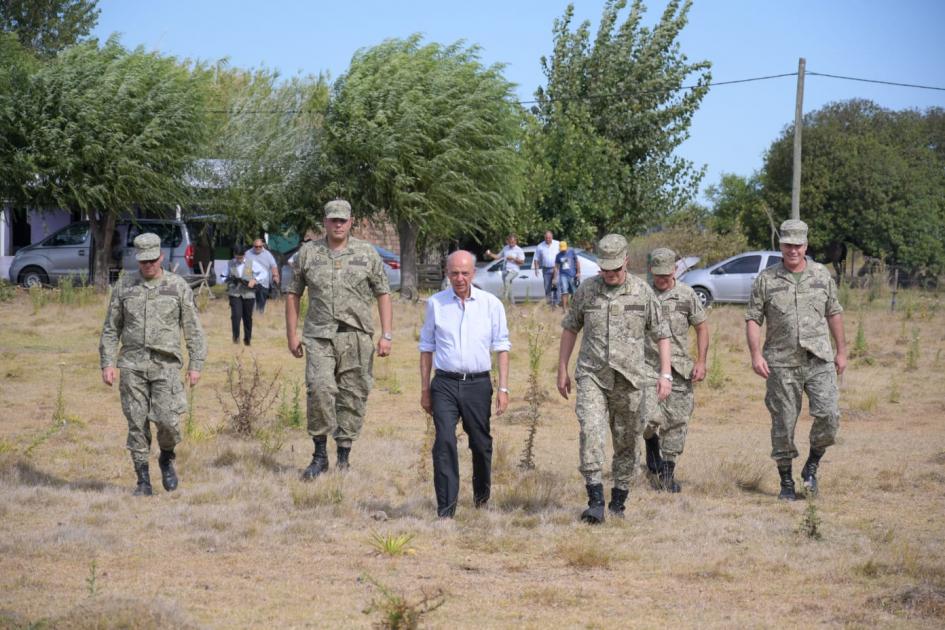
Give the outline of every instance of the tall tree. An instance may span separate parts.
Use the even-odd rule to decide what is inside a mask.
[[[397,226],[401,249],[401,293],[408,298],[416,297],[417,280],[416,269],[418,239],[434,240],[461,233],[480,233],[492,224],[507,224],[521,200],[522,168],[517,148],[521,138],[521,113],[513,99],[512,84],[503,78],[501,66],[483,67],[478,60],[478,48],[458,43],[446,47],[434,43],[422,45],[420,34],[404,40],[388,40],[373,48],[356,52],[348,72],[337,80],[326,120],[325,151],[331,184],[322,192],[326,199],[339,194],[351,199],[356,211],[369,214],[384,212]]]
[[[835,243],[851,243],[869,255],[882,257],[911,271],[940,271],[945,269],[945,160],[941,151],[940,109],[932,109],[925,113],[912,110],[893,112],[866,100],[852,100],[828,105],[804,116],[804,144],[802,158],[801,216],[811,227],[811,245],[816,248]],[[789,216],[793,126],[788,126],[766,153],[761,179],[765,198],[778,221]]]
[[[24,46],[32,50],[40,57],[52,57],[62,50],[86,38],[97,23],[100,12],[97,6],[98,0],[0,0],[0,30],[7,32],[14,32]]]
[[[6,203],[21,207],[27,202],[33,174],[27,151],[30,140],[30,130],[34,123],[22,106],[28,95],[31,77],[38,67],[38,62],[18,41],[14,34],[0,33],[0,209]]]
[[[696,193],[703,171],[672,153],[687,138],[691,119],[709,88],[709,61],[690,63],[679,47],[678,36],[685,26],[691,2],[669,1],[658,23],[652,29],[642,25],[645,9],[641,0],[634,0],[624,22],[618,22],[627,0],[607,0],[596,36],[592,40],[589,21],[572,30],[573,4],[554,25],[554,51],[550,59],[541,58],[548,85],[536,92],[540,139],[538,157],[547,173],[548,190],[541,197],[539,212],[548,222],[556,219],[573,239],[592,240],[613,229],[630,235],[641,232],[672,212],[683,208]]]
[[[34,207],[62,207],[89,218],[94,240],[94,280],[99,289],[107,286],[108,261],[116,217],[137,207],[165,211],[187,201],[188,189],[183,174],[202,148],[205,125],[204,90],[188,69],[174,59],[138,49],[129,53],[113,38],[100,48],[95,40],[66,49],[33,76],[29,97],[22,105],[35,126],[31,129],[28,157],[36,175],[29,189]]]

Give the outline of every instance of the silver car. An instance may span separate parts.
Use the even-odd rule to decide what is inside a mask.
[[[62,228],[41,241],[18,249],[11,264],[9,273],[11,282],[30,287],[57,283],[64,278],[88,279],[91,266],[92,238],[89,222],[79,221]],[[134,256],[133,239],[143,232],[152,232],[160,235],[165,258],[163,266],[182,276],[189,282],[193,283],[200,280],[199,272],[193,269],[196,265],[194,248],[187,225],[182,220],[139,219],[135,221],[121,221],[116,224],[112,247],[111,272],[137,270],[138,266]]]
[[[678,279],[691,286],[705,307],[714,301],[723,302],[746,303],[749,299],[754,280],[761,271],[782,261],[781,251],[753,251],[739,254],[703,269],[689,270]]]
[[[512,282],[512,296],[516,301],[529,300],[541,300],[545,299],[544,282],[541,270],[534,270],[532,266],[536,246],[522,247],[525,255],[525,263],[521,265],[519,274]],[[499,260],[492,262],[478,263],[473,281],[474,286],[502,298],[504,293],[504,288],[502,276],[504,261]],[[597,276],[600,269],[595,255],[579,248],[572,248],[579,258],[580,268],[580,276],[581,281]]]

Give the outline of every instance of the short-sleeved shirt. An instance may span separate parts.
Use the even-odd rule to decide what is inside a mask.
[[[670,337],[669,328],[662,314],[661,308],[652,289],[642,280],[628,273],[623,284],[613,287],[606,285],[602,277],[598,276],[581,284],[562,323],[563,328],[575,332],[584,331],[575,374],[576,378],[590,376],[603,388],[612,389],[615,371],[623,376],[638,389],[645,388],[648,369],[645,364],[645,351],[646,337],[652,334],[659,338]]]
[[[690,377],[694,364],[689,351],[689,328],[700,324],[706,320],[707,316],[701,301],[692,289],[684,283],[676,281],[675,287],[663,292],[656,292],[656,296],[662,306],[662,313],[668,324],[670,331],[672,369],[680,376],[686,379]],[[651,334],[648,338],[646,353],[647,362],[654,376],[659,371],[658,338]]]
[[[829,271],[821,264],[809,260],[798,281],[783,263],[770,267],[759,274],[755,279],[744,319],[763,325],[767,320],[767,327],[763,355],[770,366],[785,367],[794,367],[806,364],[807,352],[827,362],[834,361],[834,351],[831,345],[827,317],[842,313],[843,309],[838,300],[836,285]]]
[[[146,280],[137,272],[123,276],[113,288],[100,341],[100,366],[144,370],[155,362],[179,367],[183,365],[181,349],[182,333],[188,350],[190,371],[201,371],[207,354],[207,344],[199,319],[191,288],[182,277],[164,270],[160,278]]]
[[[511,256],[517,260],[524,260],[525,257],[524,252],[521,247],[517,246],[511,247],[506,244],[500,252],[499,256],[504,262],[504,269],[507,271],[520,271],[520,264],[514,262],[507,257]]]
[[[556,256],[560,249],[559,241],[553,239],[549,245],[543,240],[536,246],[534,258],[540,268],[547,269],[554,267]]]
[[[308,288],[309,304],[303,328],[303,338],[334,338],[340,323],[372,335],[374,331],[371,307],[377,296],[390,293],[388,279],[381,259],[371,243],[350,237],[345,247],[337,251],[331,251],[325,239],[305,242],[299,250],[293,265],[294,274],[287,292],[300,295]]]
[[[245,260],[258,262],[265,269],[265,278],[259,283],[264,287],[269,288],[271,283],[272,268],[277,267],[277,263],[272,253],[268,250],[264,248],[258,255],[253,247],[245,252]]]
[[[559,252],[555,259],[555,267],[557,267],[558,273],[561,276],[566,276],[572,278],[576,277],[576,265],[577,267],[576,255],[574,251],[569,249],[569,250]]]

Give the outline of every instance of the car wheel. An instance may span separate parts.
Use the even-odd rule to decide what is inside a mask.
[[[708,307],[712,302],[712,297],[710,292],[706,289],[702,287],[693,287],[693,290],[701,302],[703,307]]]
[[[21,271],[18,278],[20,284],[28,288],[36,286],[41,286],[49,284],[48,276],[42,268],[35,266],[28,266]]]

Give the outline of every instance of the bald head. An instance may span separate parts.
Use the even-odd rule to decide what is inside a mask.
[[[449,255],[447,259],[447,275],[454,292],[458,296],[464,298],[469,297],[475,272],[475,256],[466,250],[457,250]]]

